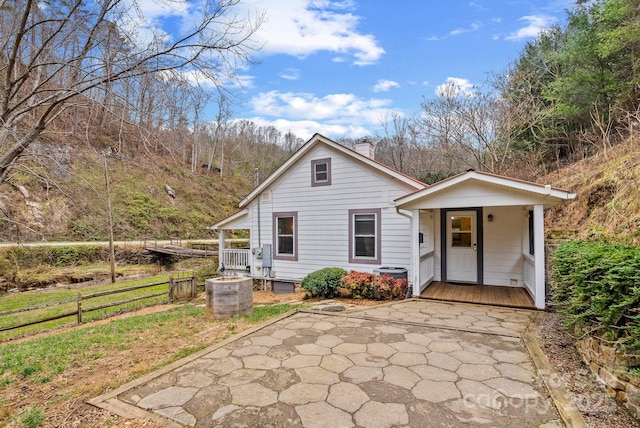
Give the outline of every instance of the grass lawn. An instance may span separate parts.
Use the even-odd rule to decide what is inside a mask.
[[[210,320],[205,318],[203,305],[183,304],[162,312],[139,315],[132,314],[121,319],[106,320],[76,327],[69,331],[51,333],[47,336],[0,344],[0,426],[20,422],[27,424],[23,419],[38,420],[43,416],[40,426],[107,426],[112,427],[127,426],[123,421],[83,402],[157,368],[184,357],[253,326],[257,323],[286,312],[298,306],[283,304],[254,307],[253,315],[226,320]]]
[[[139,279],[89,286],[78,289],[65,289],[43,290],[21,293],[6,293],[0,296],[0,328],[12,326],[73,312],[77,310],[77,298],[79,291],[84,296],[96,293],[154,283],[168,282],[170,275],[166,274]],[[97,297],[92,299],[83,301],[83,311],[92,308],[111,303],[158,293],[169,290],[167,283],[153,287],[134,290],[123,293]],[[145,306],[153,305],[167,302],[167,296],[163,295],[133,302],[109,308],[83,313],[83,322],[101,319],[118,312],[129,311]],[[27,334],[50,329],[63,325],[77,323],[77,318],[75,314],[64,318],[8,331],[0,332],[0,342]],[[23,308],[36,308],[27,312],[12,312]]]

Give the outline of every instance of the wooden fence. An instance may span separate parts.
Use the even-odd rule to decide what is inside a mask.
[[[83,323],[83,314],[156,297],[167,295],[169,303],[179,300],[194,298],[197,293],[196,277],[194,273],[189,273],[189,275],[181,274],[172,275],[168,281],[164,281],[118,289],[99,292],[83,295],[79,292],[75,300],[76,306],[75,310],[32,321],[10,326],[0,327],[0,332],[7,331],[56,320],[73,316],[77,316],[77,324]],[[159,286],[164,284],[168,285],[167,290],[144,295],[90,307],[84,307],[82,303],[101,297],[131,292],[137,290]],[[2,315],[21,313],[74,302],[74,300],[65,300],[67,301],[52,302],[44,304],[0,313]]]

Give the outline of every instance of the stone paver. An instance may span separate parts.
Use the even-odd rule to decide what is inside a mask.
[[[129,408],[143,409],[173,424],[201,427],[231,426],[328,427],[464,426],[470,425],[538,427],[562,426],[557,412],[539,386],[538,376],[519,338],[533,315],[529,311],[473,305],[409,300],[355,312],[319,313],[300,312],[259,329],[243,337],[207,351],[174,369],[167,369],[125,386],[104,401],[106,409],[110,400],[116,399],[121,403],[112,410],[120,413]]]

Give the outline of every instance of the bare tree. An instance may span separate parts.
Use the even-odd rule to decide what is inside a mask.
[[[452,82],[442,87],[435,99],[425,100],[422,104],[422,114],[417,127],[422,136],[431,147],[435,148],[446,161],[446,169],[450,172],[471,167],[496,173],[503,172],[508,166],[509,155],[512,151],[510,133],[513,126],[511,122],[513,118],[504,99],[493,92],[476,87],[471,90],[464,90]]]
[[[381,118],[380,122],[384,133],[379,139],[377,144],[379,152],[383,157],[379,160],[386,164],[403,173],[415,176],[416,172],[412,160],[417,148],[415,144],[415,139],[412,138],[411,123],[409,119],[397,113],[392,113],[390,117]]]
[[[251,61],[251,51],[260,47],[252,45],[251,38],[261,23],[262,17],[258,16],[253,20],[235,15],[234,11],[240,0],[202,0],[189,28],[173,38],[160,30],[145,26],[136,29],[135,24],[145,21],[136,1],[106,0],[95,2],[76,0],[69,2],[37,2],[33,0],[0,0],[0,143],[0,184],[6,180],[29,146],[46,132],[54,121],[77,100],[91,97],[98,90],[104,91],[101,102],[107,105],[111,102],[116,83],[143,76],[153,76],[156,80],[173,73],[189,73],[210,81],[222,89],[226,79],[233,78],[238,64]]]
[[[216,154],[216,150],[220,149],[219,167],[218,168],[221,177],[224,164],[224,156],[225,136],[227,125],[232,113],[229,101],[225,95],[221,94],[217,101],[218,111],[215,121],[209,125],[209,134],[211,145],[208,158],[207,166],[207,170],[211,171],[213,164],[214,158]]]

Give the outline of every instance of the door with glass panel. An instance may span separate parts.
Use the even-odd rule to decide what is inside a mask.
[[[478,261],[477,253],[478,249],[477,240],[477,211],[448,211],[445,221],[447,222],[446,233],[446,248],[447,252],[446,257],[446,275],[447,281],[471,283],[477,283],[478,279]]]

